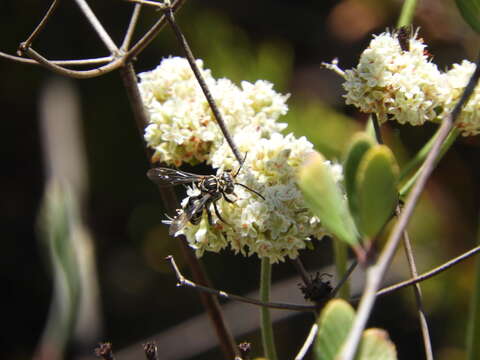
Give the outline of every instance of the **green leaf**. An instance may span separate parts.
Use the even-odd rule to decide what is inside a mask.
[[[480,33],[480,0],[456,0],[457,6],[461,14],[464,19],[475,31]]]
[[[358,238],[358,234],[353,220],[350,214],[342,191],[334,178],[329,165],[327,165],[324,157],[318,153],[313,153],[300,168],[298,184],[303,193],[307,206],[311,209],[313,213],[319,217],[324,227],[336,237],[354,247],[358,247],[359,243]]]
[[[317,321],[318,331],[314,346],[314,356],[315,360],[334,360],[346,340],[355,318],[355,311],[348,302],[340,299],[334,299],[327,303],[320,315]],[[355,360],[397,360],[395,345],[390,341],[387,333],[381,329],[372,328],[364,331],[362,337]]]
[[[397,356],[395,346],[390,340],[387,332],[381,329],[372,328],[366,330],[363,332],[361,341],[355,360],[396,360]]]
[[[314,348],[315,358],[317,360],[334,360],[342,345],[346,339],[349,331],[354,321],[355,313],[352,307],[346,301],[339,299],[333,299],[324,308],[317,322],[319,328],[315,342]]]
[[[356,192],[356,176],[360,162],[367,151],[375,145],[375,141],[365,132],[361,132],[356,134],[353,138],[344,163],[344,175],[345,187],[349,204],[350,210],[354,218],[358,218],[358,200]]]
[[[374,145],[363,157],[357,173],[356,187],[356,191],[358,195],[359,219],[359,227],[363,234],[371,238],[375,237],[391,217],[398,200],[397,182],[399,169],[394,156],[390,149],[384,145]]]

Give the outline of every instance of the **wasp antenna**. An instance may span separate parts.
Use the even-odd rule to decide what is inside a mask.
[[[246,159],[248,152],[246,152],[244,157],[237,171],[233,177],[236,178],[236,177],[239,173]]]
[[[251,192],[262,198],[264,200],[266,200],[260,193],[254,190],[243,184],[235,182],[235,185],[237,185],[241,186],[245,188]]]

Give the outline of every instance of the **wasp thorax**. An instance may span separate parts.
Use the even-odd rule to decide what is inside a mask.
[[[200,185],[200,189],[201,191],[209,193],[216,192],[219,190],[219,183],[216,177],[206,177]]]

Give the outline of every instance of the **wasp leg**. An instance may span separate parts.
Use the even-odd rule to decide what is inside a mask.
[[[213,205],[216,216],[224,223],[230,226],[232,226],[222,218],[219,212],[216,202],[213,202]]]
[[[234,200],[232,200],[229,198],[227,196],[224,192],[222,192],[223,198],[228,202],[232,204],[236,203],[235,202],[235,200],[239,199],[238,198],[236,194],[234,192],[233,195],[235,195],[236,199]]]
[[[205,211],[207,212],[208,221],[209,225],[213,226],[213,219],[212,214],[210,208],[210,204],[212,203],[207,203],[205,207]]]

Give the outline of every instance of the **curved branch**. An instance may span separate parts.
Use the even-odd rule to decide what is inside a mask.
[[[104,57],[95,58],[87,59],[63,60],[50,60],[49,63],[57,65],[78,66],[101,64],[110,62],[115,58],[112,56],[108,56]],[[16,62],[31,65],[42,65],[37,61],[33,59],[29,59],[5,53],[0,51],[0,58],[2,58]]]
[[[45,58],[31,48],[26,48],[24,52],[39,63],[53,72],[57,73],[64,76],[80,79],[93,78],[107,73],[119,68],[124,65],[124,58],[122,57],[115,60],[101,67],[95,69],[82,71],[72,70],[59,66]]]
[[[47,12],[40,22],[29,37],[25,41],[20,44],[19,49],[19,53],[21,54],[25,48],[27,48],[31,46],[31,44],[40,33],[42,31],[50,17],[52,16],[56,9],[60,1],[61,0],[54,0],[51,5],[47,11]]]

